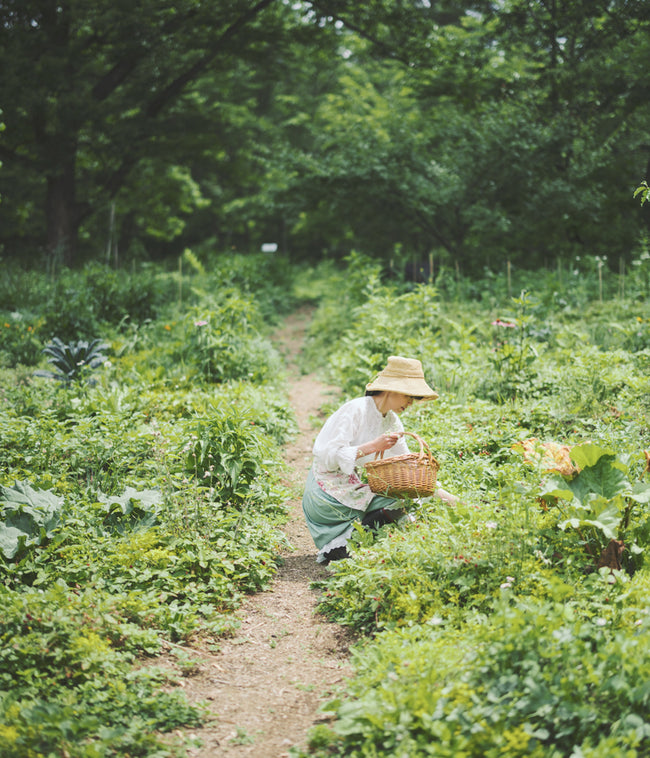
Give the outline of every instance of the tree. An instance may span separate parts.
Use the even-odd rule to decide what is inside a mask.
[[[342,1],[316,4],[373,42],[373,48],[405,64],[411,107],[401,113],[408,128],[407,141],[391,130],[388,149],[402,158],[394,162],[386,183],[377,174],[368,184],[365,197],[390,189],[394,213],[407,219],[412,229],[401,228],[402,239],[427,238],[458,261],[475,267],[499,256],[535,266],[561,255],[629,253],[635,244],[643,219],[629,203],[629,183],[645,175],[649,152],[646,128],[650,103],[650,92],[644,71],[650,50],[648,4],[618,0],[512,0],[501,3],[382,3],[384,14],[377,10],[378,3],[352,7]],[[364,153],[355,128],[356,148],[349,153],[347,180],[358,190],[356,165],[371,166],[377,157],[377,143]],[[350,196],[344,203],[348,216],[364,217]],[[384,92],[393,70],[385,69],[385,78],[373,77],[373,84]],[[361,80],[368,70],[368,55],[358,60]],[[385,229],[385,218],[381,215],[378,227]],[[350,100],[345,111],[355,110]]]
[[[20,183],[21,195],[11,195],[10,209],[25,226],[13,229],[15,235],[21,234],[40,201],[45,206],[44,223],[47,250],[51,256],[61,252],[65,264],[74,263],[79,226],[104,198],[114,198],[138,163],[156,154],[158,144],[175,127],[172,107],[198,77],[224,68],[240,55],[244,29],[248,45],[258,34],[273,32],[273,25],[264,31],[265,11],[278,0],[259,0],[255,4],[238,0],[209,3],[189,0],[144,0],[136,6],[124,0],[67,0],[50,4],[37,0],[4,0],[0,5],[0,63],[3,73],[2,93],[7,127],[0,144],[0,156],[7,165],[1,176],[3,188],[9,186],[20,173],[28,179]],[[35,237],[39,239],[41,231],[37,226]]]
[[[121,0],[63,0],[55,5],[38,0],[0,0],[0,87],[7,130],[0,135],[2,242],[43,247],[69,264],[77,261],[77,240],[100,251],[111,218],[122,249],[133,240],[154,240],[162,252],[211,239],[219,246],[286,240],[302,252],[356,248],[389,257],[400,244],[423,256],[433,248],[470,268],[500,256],[539,265],[548,255],[629,251],[643,221],[638,207],[630,209],[628,188],[642,179],[650,154],[645,130],[650,102],[645,69],[650,50],[648,11],[640,0],[465,0],[256,0],[144,0],[135,7]]]

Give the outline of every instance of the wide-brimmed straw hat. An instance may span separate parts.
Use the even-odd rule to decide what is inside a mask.
[[[419,397],[425,399],[438,399],[438,394],[426,383],[421,362],[416,359],[410,359],[398,356],[390,356],[386,366],[371,382],[366,385],[366,391],[389,391],[396,392],[413,397]]]

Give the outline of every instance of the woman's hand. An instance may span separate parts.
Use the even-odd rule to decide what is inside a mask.
[[[378,453],[383,452],[393,447],[402,435],[402,433],[396,432],[385,433],[368,444],[370,448],[369,452],[373,452]]]
[[[439,498],[444,502],[449,505],[455,506],[458,502],[458,497],[449,493],[441,488],[437,488],[433,496]]]
[[[380,453],[392,448],[403,434],[400,432],[393,432],[391,433],[384,433],[379,437],[369,442],[365,443],[357,448],[357,458],[363,457],[375,453]]]

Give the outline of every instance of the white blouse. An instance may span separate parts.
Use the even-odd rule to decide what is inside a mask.
[[[367,396],[348,401],[329,417],[315,440],[313,451],[314,458],[313,471],[316,481],[322,490],[342,504],[357,510],[365,511],[375,494],[361,481],[356,468],[375,458],[375,453],[356,459],[357,448],[387,432],[403,432],[404,428],[397,414],[390,410],[383,416],[378,409],[372,396]],[[393,447],[384,452],[384,458],[410,453],[403,435]]]

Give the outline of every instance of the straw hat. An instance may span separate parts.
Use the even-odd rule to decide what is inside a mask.
[[[397,356],[390,356],[386,366],[371,382],[366,385],[366,391],[389,391],[396,392],[413,397],[421,397],[427,399],[435,399],[439,396],[425,381],[421,362],[416,359],[410,359]]]

